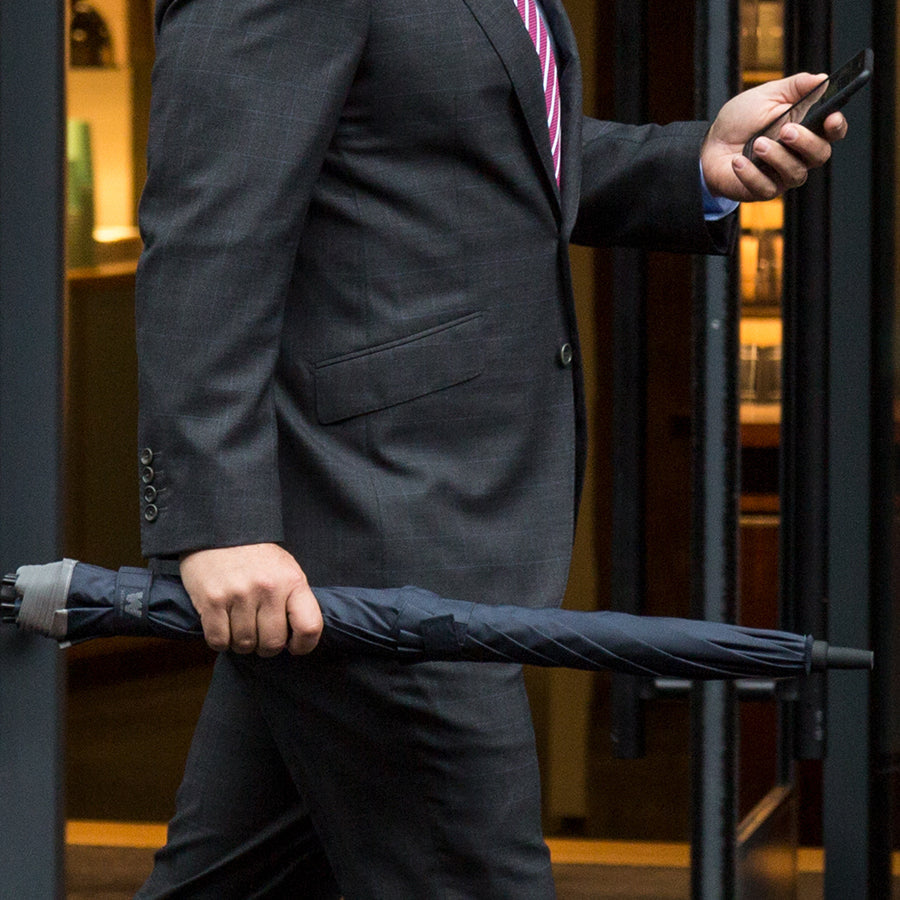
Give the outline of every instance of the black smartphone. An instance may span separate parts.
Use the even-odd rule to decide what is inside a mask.
[[[842,108],[851,97],[871,79],[874,62],[874,55],[872,49],[865,49],[822,82],[784,113],[773,120],[751,137],[744,147],[743,155],[762,167],[762,162],[758,162],[753,152],[753,145],[758,138],[765,137],[776,140],[784,124],[797,122],[818,134],[822,133],[824,122],[830,114]]]

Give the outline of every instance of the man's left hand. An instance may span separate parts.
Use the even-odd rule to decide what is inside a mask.
[[[753,149],[771,170],[767,174],[742,155],[743,147],[751,137],[818,85],[827,76],[801,73],[788,78],[770,82],[748,90],[736,96],[723,106],[708,133],[701,150],[701,162],[707,187],[712,195],[739,201],[770,200],[789,189],[805,183],[809,170],[823,165],[830,157],[832,143],[843,138],[847,132],[847,121],[840,112],[833,113],[824,122],[824,136],[819,136],[799,124],[789,123],[782,128],[779,141],[765,138],[758,138]]]

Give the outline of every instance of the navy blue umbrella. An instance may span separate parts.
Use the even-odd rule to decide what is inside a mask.
[[[503,662],[691,679],[786,678],[828,668],[871,668],[874,656],[868,651],[832,647],[809,636],[686,619],[636,616],[607,611],[587,612],[558,609],[492,605],[447,599],[414,586],[393,589],[313,588],[325,622],[318,652],[379,655],[410,662],[425,660],[459,660]],[[24,566],[3,581],[0,597],[2,620],[53,638],[64,645],[98,637],[119,635],[196,638],[203,636],[198,616],[180,580],[135,568],[122,568],[117,572],[69,560],[38,566]]]

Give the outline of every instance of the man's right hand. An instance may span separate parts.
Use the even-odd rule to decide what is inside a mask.
[[[264,657],[274,656],[287,647],[292,654],[305,654],[314,649],[321,635],[323,624],[321,612],[304,573],[292,555],[278,545],[268,543],[196,551],[183,556],[180,566],[182,580],[200,617],[206,641],[212,649],[219,651],[230,649],[238,653],[256,653]]]

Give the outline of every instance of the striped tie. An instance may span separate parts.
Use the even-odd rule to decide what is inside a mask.
[[[560,113],[560,100],[555,57],[546,26],[537,6],[536,0],[514,0],[539,56],[541,66],[551,148],[557,185],[560,180],[561,141],[559,125]]]

